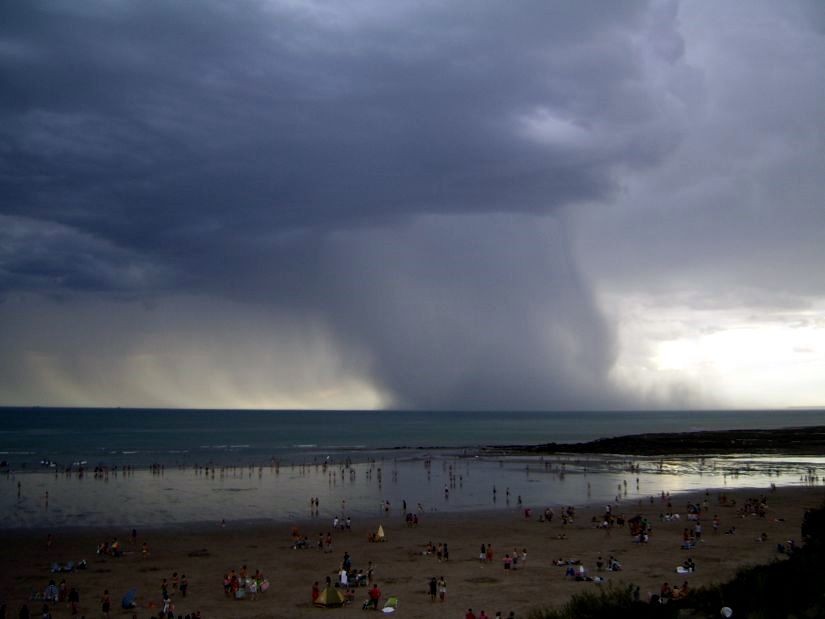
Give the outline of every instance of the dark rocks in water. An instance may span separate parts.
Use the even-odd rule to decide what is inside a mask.
[[[825,454],[825,425],[795,428],[707,431],[676,433],[653,433],[604,438],[588,442],[567,444],[551,443],[529,446],[511,446],[505,450],[539,454],[561,453],[647,455],[672,455],[681,454],[694,455],[743,453],[752,454]]]

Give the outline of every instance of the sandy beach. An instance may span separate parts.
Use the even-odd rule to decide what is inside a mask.
[[[25,600],[32,611],[40,613],[43,601],[28,601],[32,591],[44,591],[51,578],[79,591],[81,616],[101,617],[100,597],[107,588],[113,600],[113,616],[155,617],[161,603],[161,580],[167,579],[176,614],[184,616],[199,610],[203,617],[275,617],[360,616],[368,587],[358,587],[353,604],[337,609],[318,609],[310,603],[313,581],[323,585],[327,575],[335,582],[345,552],[351,556],[353,568],[367,570],[370,561],[374,566],[374,578],[385,598],[391,594],[399,599],[397,615],[407,617],[461,617],[468,607],[492,616],[497,611],[523,618],[532,608],[561,605],[574,593],[601,586],[637,584],[643,599],[660,589],[663,582],[692,587],[728,579],[742,566],[769,562],[777,557],[776,544],[799,538],[799,526],[805,509],[822,503],[825,493],[821,487],[761,488],[724,492],[735,504],[719,505],[719,492],[673,496],[671,510],[663,498],[626,500],[612,506],[614,514],[630,518],[641,513],[653,526],[648,544],[634,543],[626,525],[604,530],[592,523],[604,514],[604,506],[578,507],[573,522],[562,524],[561,507],[555,504],[553,522],[538,521],[545,506],[535,505],[529,519],[518,509],[457,514],[422,513],[417,527],[408,527],[400,510],[393,509],[385,518],[352,522],[352,530],[332,531],[332,521],[324,516],[290,524],[238,524],[234,523],[139,530],[133,545],[129,528],[3,531],[0,535],[0,594],[14,617]],[[238,571],[245,565],[250,574],[261,569],[272,585],[255,599],[235,600],[224,596],[223,577],[231,569]],[[681,550],[684,529],[696,523],[688,518],[687,503],[702,504],[706,499],[709,507],[702,515],[703,534],[693,550]],[[565,576],[566,567],[553,564],[556,559],[581,561],[590,576],[604,577],[605,584],[573,581]],[[125,550],[123,557],[99,556],[94,552],[99,542],[117,537]],[[767,497],[766,517],[739,514],[748,498]],[[429,578],[443,576],[448,586],[444,602],[431,601],[428,591]],[[50,565],[86,559],[86,570],[51,574]],[[504,570],[503,557],[526,548],[528,558],[513,570]],[[120,610],[120,599],[127,590],[138,588],[137,607],[131,611]],[[449,560],[439,562],[436,554],[425,554],[428,542],[448,544]],[[310,549],[292,549],[292,526],[310,539]],[[173,573],[185,574],[190,587],[186,598],[172,585]],[[622,571],[597,570],[599,555],[606,564],[611,554],[622,564]],[[318,535],[333,532],[333,545],[330,553],[317,549]],[[696,571],[687,575],[676,574],[676,567],[690,557],[696,563]],[[53,617],[71,617],[66,601],[51,605]],[[493,545],[493,561],[479,561],[480,544]],[[371,544],[367,536],[382,524],[387,540]],[[660,516],[671,511],[681,517],[664,522]],[[712,519],[719,516],[719,531],[714,534]],[[144,541],[149,549],[148,557],[141,552]],[[757,541],[764,532],[768,541]]]

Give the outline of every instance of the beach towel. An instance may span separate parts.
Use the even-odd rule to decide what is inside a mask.
[[[678,566],[676,569],[676,573],[681,574],[687,574],[691,571],[683,566]]]

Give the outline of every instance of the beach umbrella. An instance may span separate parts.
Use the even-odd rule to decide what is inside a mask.
[[[123,609],[127,609],[134,608],[136,605],[137,588],[132,588],[122,597],[121,604]]]

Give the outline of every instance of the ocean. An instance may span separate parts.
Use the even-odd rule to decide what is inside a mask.
[[[654,432],[766,428],[825,425],[825,410],[695,411],[634,412],[568,412],[322,411],[272,411],[1,408],[0,417],[0,458],[15,468],[37,468],[44,459],[63,466],[78,462],[100,466],[167,464],[267,464],[273,459],[283,462],[305,462],[326,458],[364,459],[387,449],[460,448],[525,444],[582,442],[605,437]]]
[[[285,521],[310,517],[310,497],[319,497],[322,517],[345,514],[357,517],[381,514],[389,501],[392,510],[420,508],[423,512],[504,509],[640,499],[657,493],[722,488],[819,483],[825,457],[759,457],[746,454],[692,459],[624,458],[602,456],[504,457],[487,455],[480,447],[554,442],[567,443],[635,433],[825,425],[825,410],[622,412],[469,412],[231,411],[7,408],[0,410],[0,471],[0,528],[165,526],[196,522]],[[106,473],[94,476],[95,467],[103,467]]]

